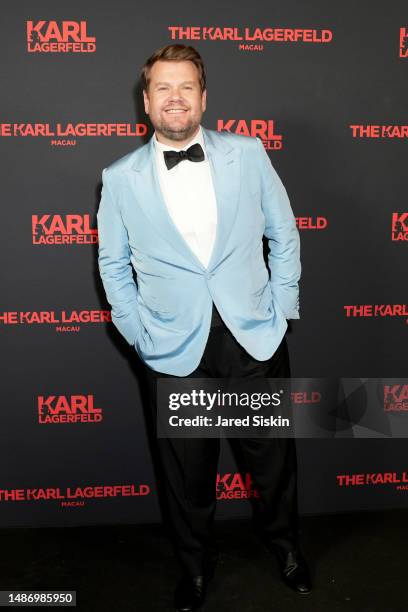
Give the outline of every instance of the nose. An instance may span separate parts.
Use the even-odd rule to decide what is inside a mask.
[[[181,96],[175,94],[170,96],[168,102],[175,103],[182,103],[183,101]]]

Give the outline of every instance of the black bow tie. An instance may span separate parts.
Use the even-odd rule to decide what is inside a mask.
[[[204,161],[204,153],[202,148],[199,143],[195,143],[186,150],[177,151],[171,150],[164,151],[164,158],[167,169],[171,169],[184,159],[188,159],[193,162],[197,162]]]

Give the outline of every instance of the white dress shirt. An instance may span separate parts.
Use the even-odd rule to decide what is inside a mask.
[[[157,168],[162,195],[171,218],[185,241],[204,266],[208,267],[216,235],[217,217],[217,211],[216,200],[210,166],[205,147],[201,124],[197,135],[182,148],[167,145],[158,141],[155,133],[153,138],[155,146]],[[180,162],[169,171],[165,165],[163,150],[184,150],[198,142],[203,147],[205,160],[200,162],[195,162],[185,159]]]

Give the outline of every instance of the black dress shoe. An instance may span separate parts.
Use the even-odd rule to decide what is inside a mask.
[[[199,609],[199,607],[203,604],[205,600],[208,578],[201,575],[190,577],[183,577],[176,589],[174,600],[177,612],[188,612]]]
[[[306,562],[299,549],[294,549],[288,552],[280,549],[275,549],[275,553],[277,557],[282,579],[291,589],[300,594],[308,594],[311,590],[311,581],[308,567]]]

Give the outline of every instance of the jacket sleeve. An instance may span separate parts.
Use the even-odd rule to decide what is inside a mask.
[[[270,283],[273,296],[287,319],[299,319],[299,281],[301,273],[300,252],[300,238],[295,219],[286,190],[272,164],[261,140],[257,136],[257,143],[262,182],[262,208],[266,220],[264,234],[267,238],[269,247],[268,262],[270,273]]]
[[[97,222],[99,243],[98,254],[98,266],[108,302],[112,306],[111,313],[112,321],[118,330],[130,345],[134,345],[140,328],[140,321],[137,302],[137,286],[133,278],[132,267],[130,258],[131,252],[128,240],[128,236],[117,203],[111,190],[110,179],[105,167],[102,173],[102,187],[101,198],[97,215]]]

